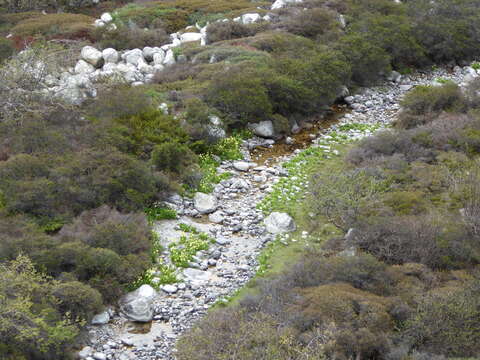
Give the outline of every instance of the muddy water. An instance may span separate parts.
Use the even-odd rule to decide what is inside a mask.
[[[290,154],[297,149],[306,149],[311,145],[313,140],[310,135],[316,135],[329,128],[334,124],[338,122],[339,118],[347,112],[347,109],[345,105],[335,105],[331,108],[333,112],[324,117],[313,117],[308,124],[312,126],[303,129],[297,134],[290,135],[294,140],[293,144],[286,144],[284,140],[277,142],[270,147],[259,147],[252,150],[251,153],[252,161],[256,162],[259,165],[272,165],[278,159],[285,155]]]

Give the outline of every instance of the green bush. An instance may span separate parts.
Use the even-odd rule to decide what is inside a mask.
[[[212,24],[208,25],[207,37],[207,41],[209,44],[224,40],[228,40],[246,37],[255,35],[255,26],[249,25],[245,25],[237,22],[229,21],[227,22],[216,22]]]
[[[352,69],[352,80],[359,85],[364,86],[370,85],[380,80],[382,74],[386,74],[391,70],[390,65],[391,58],[385,50],[366,39],[357,33],[352,33],[342,38],[338,44],[338,48],[345,56]]]
[[[465,110],[467,101],[458,85],[449,82],[440,86],[417,86],[405,96],[401,103],[402,107],[402,112],[395,124],[401,128],[410,128],[427,123],[435,118],[441,111],[454,112],[460,112]]]
[[[352,25],[351,31],[359,35],[367,40],[371,44],[377,48],[381,48],[391,57],[393,66],[400,69],[412,66],[425,64],[426,59],[424,53],[424,49],[419,45],[417,39],[413,36],[412,25],[407,17],[403,15],[390,15],[386,16],[369,14],[364,14],[360,19]]]
[[[175,32],[187,26],[188,24],[188,12],[184,10],[175,8],[173,4],[153,2],[145,5],[129,4],[115,11],[115,18],[116,22],[129,23],[134,23],[139,28],[163,28],[168,33]]]
[[[11,40],[3,38],[1,38],[0,41],[0,63],[11,56],[15,51],[15,49]]]
[[[152,153],[152,162],[157,169],[172,172],[181,175],[189,167],[197,162],[196,155],[189,149],[187,145],[172,141],[170,142],[165,142],[159,145],[156,145]]]
[[[408,12],[413,21],[413,33],[417,40],[424,48],[431,59],[435,61],[442,62],[457,60],[472,59],[480,55],[480,51],[477,45],[480,40],[480,36],[477,30],[480,23],[480,8],[478,2],[471,0],[442,0],[432,3],[427,0],[421,0],[417,1],[409,1],[407,4]]]
[[[232,68],[230,71],[217,75],[209,89],[206,98],[207,102],[226,115],[231,122],[244,125],[249,122],[256,122],[264,120],[271,116],[272,112],[272,106],[269,100],[267,90],[256,73],[244,68]]]
[[[296,14],[279,26],[294,34],[309,38],[320,40],[327,42],[335,40],[341,34],[340,24],[337,18],[337,14],[330,10],[323,8],[314,8]]]
[[[341,53],[324,48],[320,48],[315,51],[298,54],[294,57],[282,58],[275,59],[274,69],[281,74],[287,76],[296,81],[303,87],[304,101],[307,106],[304,110],[305,113],[313,112],[326,105],[330,105],[338,96],[341,90],[342,86],[349,82],[350,74],[350,67]]]
[[[51,279],[36,271],[28,258],[20,255],[16,260],[8,264],[0,264],[0,322],[0,356],[5,359],[69,359],[68,349],[80,333],[80,329],[93,314],[101,309],[100,295],[94,290],[77,282],[59,282]]]
[[[107,26],[96,28],[93,32],[93,36],[96,42],[96,46],[101,49],[110,48],[110,47],[119,50],[124,50],[136,48],[142,48],[146,46],[160,46],[168,43],[170,39],[168,35],[164,29],[147,29],[139,27],[135,25],[128,26],[122,25],[118,25],[116,29],[113,30]]]
[[[114,125],[111,131],[112,138],[118,140],[116,147],[125,152],[136,156],[146,160],[150,158],[152,152],[155,146],[158,146],[172,142],[185,143],[189,140],[188,134],[180,125],[179,120],[170,115],[166,115],[161,110],[145,109],[144,110],[131,116],[115,119],[117,126]]]

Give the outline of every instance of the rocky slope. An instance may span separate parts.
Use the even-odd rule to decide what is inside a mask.
[[[208,250],[199,252],[189,267],[183,271],[183,281],[173,285],[165,285],[157,293],[146,287],[131,296],[148,298],[145,310],[152,313],[153,321],[143,326],[135,325],[113,310],[99,319],[99,323],[109,323],[90,327],[90,346],[81,350],[81,358],[92,359],[175,359],[175,340],[215,303],[233,294],[255,275],[258,267],[257,257],[264,246],[275,238],[274,234],[294,230],[294,225],[288,216],[280,215],[265,222],[264,214],[257,208],[257,204],[274,191],[288,198],[290,190],[299,193],[306,191],[306,179],[302,178],[301,171],[289,173],[282,165],[296,157],[302,150],[292,145],[291,152],[276,158],[267,159],[264,163],[255,163],[247,149],[244,161],[223,162],[218,171],[230,171],[233,176],[217,185],[212,195],[198,196],[194,200],[172,197],[171,204],[181,216],[179,220],[167,220],[156,223],[154,229],[165,246],[184,234],[178,227],[179,222],[190,225],[214,238],[215,242]],[[378,87],[363,90],[359,94],[345,98],[351,110],[341,116],[338,122],[320,133],[316,130],[308,135],[312,142],[305,147],[323,147],[325,156],[336,156],[335,151],[331,151],[328,143],[334,141],[329,134],[333,131],[340,132],[350,141],[370,134],[373,129],[387,126],[394,118],[400,107],[399,102],[403,94],[417,84],[439,84],[448,79],[463,85],[478,74],[471,67],[457,68],[452,72],[441,70],[402,77],[398,75],[393,76],[390,81]],[[254,147],[254,142],[265,142],[259,139],[253,139],[243,145],[248,149]],[[294,181],[294,189],[276,185],[279,181],[283,184]],[[361,131],[358,127],[345,127],[346,124],[365,124]],[[293,138],[290,142],[298,141]]]

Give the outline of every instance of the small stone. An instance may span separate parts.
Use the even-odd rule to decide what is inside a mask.
[[[122,338],[121,341],[124,345],[129,346],[133,346],[134,344],[133,340],[129,338]]]
[[[93,351],[93,349],[91,347],[87,346],[82,349],[82,350],[78,352],[78,355],[80,359],[85,359],[91,355]]]
[[[175,285],[167,284],[162,286],[161,285],[161,290],[169,294],[173,294],[177,292],[178,290],[178,289]]]
[[[107,358],[108,357],[104,354],[105,353],[97,352],[93,354],[93,358],[96,360],[106,360]]]
[[[243,161],[235,161],[233,164],[233,166],[236,170],[245,172],[249,170],[251,166],[250,163]]]
[[[91,323],[93,325],[100,325],[107,324],[110,320],[110,316],[108,312],[109,311],[105,311],[101,313],[96,315],[92,318]]]

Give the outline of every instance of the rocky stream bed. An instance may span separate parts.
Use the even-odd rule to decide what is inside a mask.
[[[439,85],[447,79],[463,85],[478,75],[472,67],[456,68],[451,71],[441,69],[430,72],[392,78],[381,86],[362,90],[356,95],[345,98],[344,110],[336,113],[336,118],[330,120],[327,127],[316,124],[284,141],[274,144],[272,140],[254,138],[244,142],[244,159],[240,161],[224,161],[219,168],[219,172],[230,171],[233,176],[217,184],[211,195],[197,195],[194,200],[173,195],[168,203],[177,210],[180,219],[159,221],[153,225],[164,247],[184,234],[177,226],[182,223],[192,226],[216,240],[207,250],[199,252],[189,268],[183,269],[183,280],[179,283],[162,286],[156,291],[146,285],[129,296],[145,299],[145,312],[151,312],[152,322],[136,323],[131,321],[116,308],[112,307],[109,311],[96,319],[100,325],[90,325],[89,330],[89,341],[79,354],[80,358],[91,360],[114,359],[122,360],[133,359],[174,359],[176,339],[206,313],[213,304],[233,294],[255,276],[258,266],[257,257],[266,244],[274,240],[278,233],[294,230],[295,224],[286,214],[277,215],[265,222],[265,214],[256,206],[274,191],[282,191],[277,184],[283,179],[295,179],[300,175],[296,172],[290,174],[282,165],[290,161],[308,147],[321,147],[327,157],[337,156],[336,151],[329,148],[330,134],[334,131],[350,141],[369,135],[376,129],[389,126],[400,108],[399,102],[403,94],[416,85],[423,84]],[[298,193],[306,190],[304,178],[295,188]],[[365,124],[365,127],[345,127],[346,124]]]

